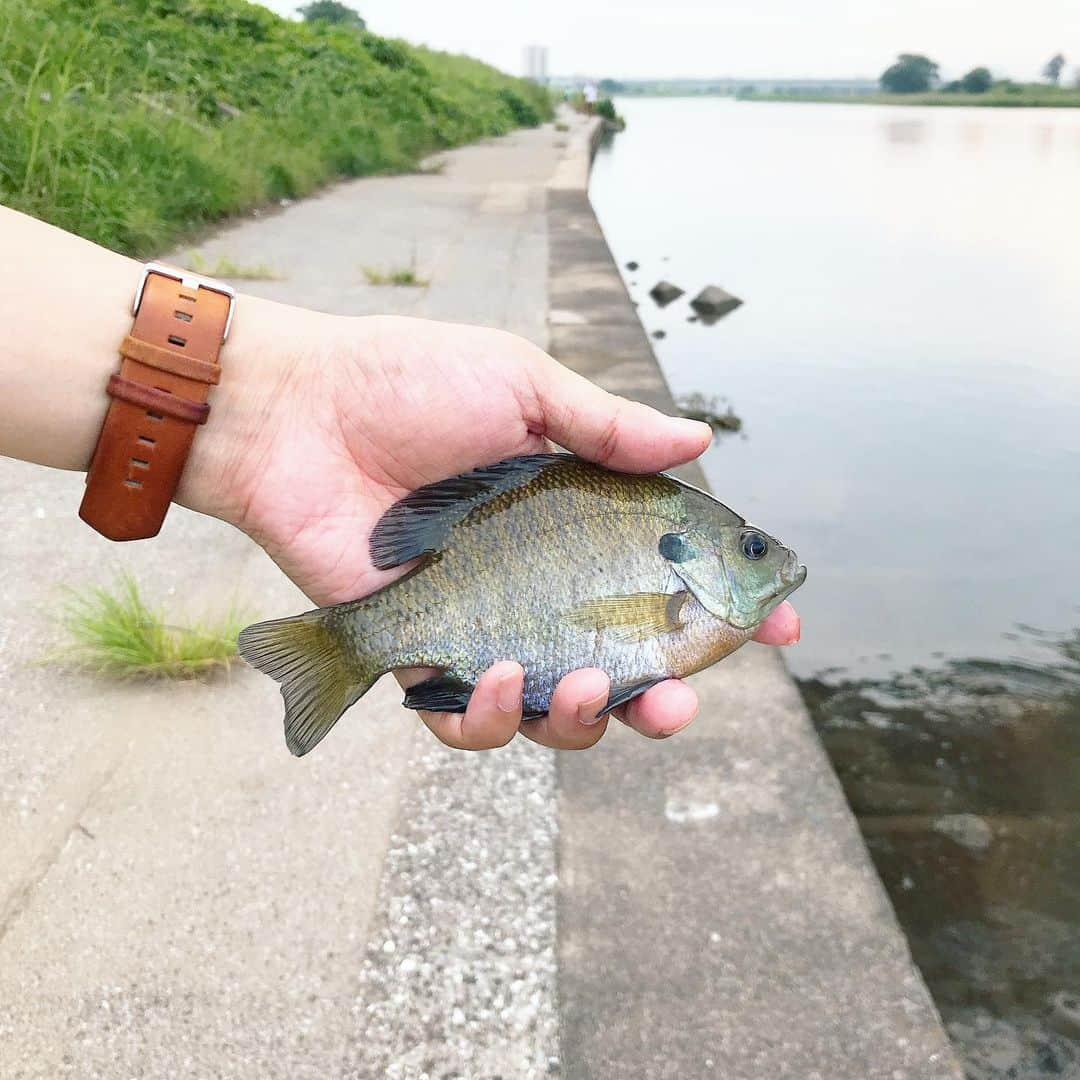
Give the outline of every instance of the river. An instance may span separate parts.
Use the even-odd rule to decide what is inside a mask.
[[[742,421],[741,432],[720,437],[703,462],[720,498],[795,548],[810,574],[795,599],[804,619],[803,641],[787,655],[925,976],[972,1078],[1080,1073],[1080,634],[1080,110],[930,108],[631,98],[617,101],[628,128],[601,146],[592,176],[591,199],[633,297],[675,394],[718,395]],[[693,320],[687,300],[711,282],[741,297],[744,305],[712,326]],[[663,309],[647,293],[663,277],[688,291]]]

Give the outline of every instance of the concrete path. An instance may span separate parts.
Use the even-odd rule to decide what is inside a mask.
[[[80,480],[0,460],[0,1077],[535,1077],[559,1072],[570,1077],[951,1077],[944,1037],[789,679],[773,654],[749,650],[697,681],[706,705],[692,732],[659,745],[614,730],[592,754],[557,756],[520,740],[500,752],[468,756],[443,750],[398,707],[399,691],[384,681],[335,730],[332,751],[292,760],[283,746],[277,688],[244,669],[211,685],[113,686],[38,663],[52,643],[59,586],[102,582],[125,567],[177,618],[235,597],[263,617],[307,606],[256,547],[226,527],[174,508],[160,540],[137,546],[111,546],[76,521]],[[577,120],[568,137],[549,127],[449,153],[441,173],[357,181],[226,230],[197,248],[206,260],[271,265],[283,280],[240,284],[243,290],[340,313],[399,312],[490,324],[548,343],[567,361],[616,390],[668,405],[667,392],[587,205],[587,128]],[[414,265],[423,289],[369,286],[362,270]]]
[[[752,644],[694,679],[702,711],[692,727],[669,741],[651,745],[620,728],[607,737],[600,755],[563,755],[559,762],[560,826],[559,984],[562,1052],[568,1075],[577,1077],[683,1077],[928,1080],[960,1075],[952,1052],[832,770],[778,651]],[[553,354],[608,389],[673,412],[671,397],[592,211],[579,173],[566,166],[556,175],[549,198]],[[679,471],[687,481],[705,487],[705,477],[696,464]]]
[[[147,595],[166,603],[173,620],[238,599],[264,618],[310,606],[253,544],[226,526],[174,507],[158,541],[112,546],[77,521],[81,480],[0,459],[0,1077],[309,1077],[419,1075],[428,1059],[466,1075],[530,1076],[557,1054],[554,976],[554,757],[524,741],[499,755],[460,755],[441,749],[398,704],[401,692],[386,679],[338,726],[330,751],[295,760],[284,749],[277,687],[243,668],[210,686],[118,687],[39,664],[53,644],[61,587],[106,583],[122,568],[134,572]],[[399,312],[485,323],[546,341],[546,230],[544,188],[564,142],[549,127],[448,154],[442,173],[360,181],[229,229],[197,248],[211,266],[222,254],[243,265],[269,264],[283,280],[238,283],[240,289],[340,313]],[[414,259],[426,289],[370,287],[362,269],[406,266]]]

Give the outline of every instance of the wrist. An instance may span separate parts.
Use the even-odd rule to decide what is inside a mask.
[[[245,528],[248,504],[268,453],[277,438],[296,393],[306,393],[304,373],[316,357],[333,317],[245,295],[238,295],[229,338],[220,355],[221,377],[210,398],[211,414],[196,436],[174,502]]]

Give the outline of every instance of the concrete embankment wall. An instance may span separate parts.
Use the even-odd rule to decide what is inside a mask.
[[[693,680],[703,707],[694,725],[666,743],[650,743],[616,725],[595,753],[559,756],[559,1002],[563,1068],[567,1077],[601,1077],[850,1078],[940,1078],[960,1075],[946,1036],[795,686],[776,651],[753,644]],[[590,206],[586,185],[597,132],[594,125],[573,130],[571,149],[548,185],[550,348],[556,357],[606,388],[671,412],[674,402]],[[678,470],[691,483],[706,486],[697,464]]]

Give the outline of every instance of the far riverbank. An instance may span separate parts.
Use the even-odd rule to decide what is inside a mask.
[[[1065,88],[1025,86],[1012,89],[993,89],[983,93],[932,91],[924,93],[902,94],[875,93],[865,94],[799,93],[741,93],[736,95],[740,101],[755,102],[814,103],[873,105],[1008,108],[1080,108],[1080,88]]]

